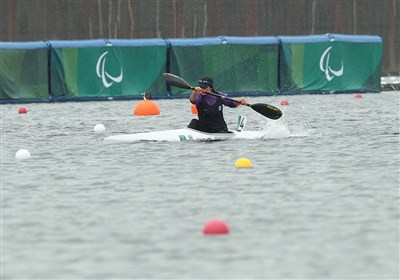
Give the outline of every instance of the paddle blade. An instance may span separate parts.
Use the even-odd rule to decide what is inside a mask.
[[[185,80],[180,77],[170,73],[163,73],[163,75],[165,79],[170,85],[181,88],[186,89],[194,89],[193,87],[188,84]]]
[[[260,114],[268,118],[273,119],[275,120],[280,118],[282,115],[282,111],[278,108],[268,104],[258,103],[250,105],[251,108]]]

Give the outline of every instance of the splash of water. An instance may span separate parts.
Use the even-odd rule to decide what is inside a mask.
[[[292,137],[305,137],[310,136],[305,127],[300,125],[296,125],[289,127],[284,118],[283,117],[277,120],[271,120],[263,118],[258,118],[258,122],[262,129],[266,133],[264,138],[269,139],[280,139]]]
[[[281,119],[273,121],[265,121],[263,129],[266,133],[266,138],[278,139],[287,138],[291,136],[289,128],[283,118],[281,118]]]

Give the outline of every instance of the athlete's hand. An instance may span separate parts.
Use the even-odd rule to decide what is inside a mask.
[[[206,91],[200,87],[195,87],[195,91],[200,94],[202,95],[206,95]]]
[[[241,105],[247,105],[248,103],[246,99],[242,98],[242,99],[237,100],[237,104],[238,103]]]

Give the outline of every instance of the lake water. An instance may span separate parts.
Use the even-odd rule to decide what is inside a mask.
[[[19,105],[1,105],[1,198],[2,222],[1,275],[3,279],[399,279],[399,191],[400,149],[399,92],[383,92],[379,94],[365,94],[359,100],[352,94],[273,97],[248,97],[249,103],[269,103],[284,109],[284,116],[278,121],[267,120],[248,107],[224,110],[228,126],[234,128],[238,114],[248,117],[247,130],[265,130],[267,137],[261,140],[238,140],[214,142],[145,142],[122,144],[106,144],[101,140],[108,135],[180,128],[185,127],[193,117],[188,99],[156,100],[161,110],[160,116],[134,117],[132,112],[138,101],[83,102],[79,103],[27,104],[27,115],[18,114]],[[212,218],[222,218],[230,227],[230,235],[205,236],[202,232],[205,223]],[[233,163],[242,156],[251,160],[253,168],[236,169]],[[15,153],[20,149],[30,150],[31,158],[27,160],[15,160]],[[92,128],[101,122],[107,129],[105,133],[95,133]],[[282,99],[289,99],[289,106],[279,106]]]

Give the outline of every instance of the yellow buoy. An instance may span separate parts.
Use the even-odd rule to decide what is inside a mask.
[[[145,100],[140,101],[135,108],[133,114],[136,116],[142,116],[155,115],[159,115],[160,113],[160,109],[156,103],[154,101],[145,99]]]
[[[235,163],[235,167],[240,168],[247,168],[252,167],[252,163],[249,159],[245,158],[242,158],[238,159]]]

